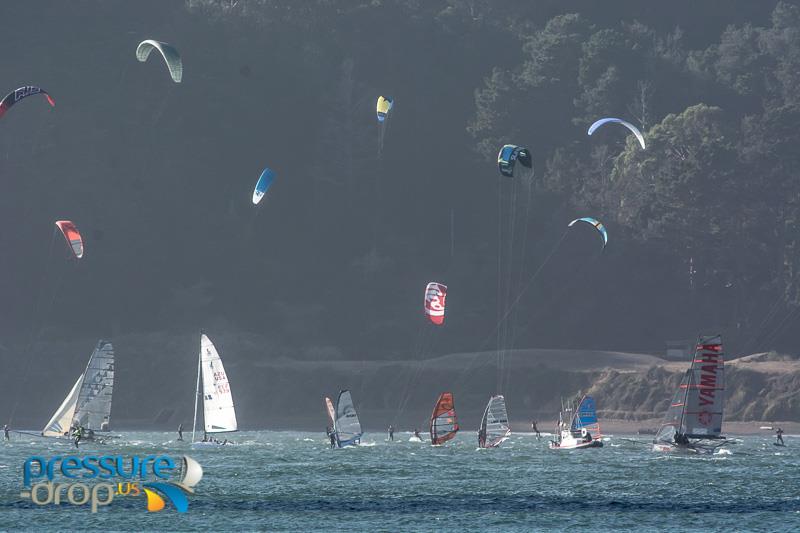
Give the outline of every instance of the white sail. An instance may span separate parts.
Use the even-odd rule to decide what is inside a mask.
[[[349,390],[344,390],[340,392],[337,402],[336,408],[335,429],[337,441],[339,447],[358,444],[363,433],[358,416],[355,409],[351,395]]]
[[[69,435],[77,404],[78,398],[78,393],[84,376],[80,375],[72,388],[43,430],[41,435],[49,437],[57,437]]]
[[[114,379],[114,352],[112,344],[108,341],[100,340],[92,354],[86,368],[78,395],[73,424],[95,431],[109,431]]]
[[[496,447],[509,438],[511,432],[509,426],[507,413],[504,396],[498,395],[490,398],[484,413],[479,434],[479,446],[483,448],[492,447]]]
[[[693,374],[693,386],[689,387],[684,410],[682,431],[689,437],[705,437],[716,438],[720,437],[723,418],[724,392],[724,359],[721,336],[712,336],[699,339],[693,359],[691,370]]]
[[[204,419],[204,428],[207,433],[234,432],[238,428],[230,385],[220,357],[214,345],[206,335],[202,333],[201,340],[200,362],[202,370]]]

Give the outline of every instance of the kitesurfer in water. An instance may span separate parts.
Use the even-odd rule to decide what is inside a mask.
[[[538,439],[542,438],[541,437],[540,431],[538,429],[537,424],[535,420],[532,420],[531,423],[531,430],[536,433],[537,440]]]
[[[419,431],[416,427],[414,430],[414,437],[415,437],[421,441],[422,439],[420,435]]]
[[[4,439],[7,441],[11,440],[10,439],[9,429],[8,424],[4,424],[3,428],[4,434]]]
[[[783,446],[785,446],[784,440],[783,439],[783,435],[784,431],[779,427],[776,432],[776,444]]]
[[[391,424],[388,428],[388,435],[390,440],[393,441],[394,439],[393,437],[394,433],[394,429],[392,425]]]
[[[178,441],[183,441],[183,427],[182,423],[179,423],[178,430]]]

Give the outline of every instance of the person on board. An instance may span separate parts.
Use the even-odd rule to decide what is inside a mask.
[[[414,430],[414,436],[421,441],[422,439],[418,429],[416,427]]]
[[[202,442],[209,442],[209,440],[206,432],[204,431]]]
[[[4,434],[4,438],[7,442],[8,441],[10,440],[10,436],[8,424],[4,424],[3,428]]]
[[[336,448],[336,437],[335,432],[331,431],[330,431],[328,435],[330,440],[330,448],[332,449]]]
[[[537,424],[535,420],[532,420],[531,423],[531,430],[536,433],[537,440],[538,439],[542,438],[541,437],[540,431],[538,429]]]
[[[388,435],[390,440],[393,441],[394,439],[393,437],[394,433],[394,429],[392,425],[391,424],[388,428]]]
[[[182,423],[179,423],[178,430],[178,441],[183,441],[183,427]]]
[[[778,444],[782,446],[786,446],[783,439],[783,435],[784,431],[779,427],[776,432],[776,444]]]
[[[676,444],[681,445],[689,445],[690,443],[688,437],[685,435],[681,433],[676,433],[674,437],[674,440]]]
[[[79,442],[83,439],[84,435],[84,430],[83,426],[82,426],[77,425],[75,429],[73,435],[74,433],[74,443],[76,448],[80,447],[79,446]]]
[[[484,428],[480,428],[478,432],[478,436],[479,444],[480,448],[485,446],[486,436],[486,432]]]

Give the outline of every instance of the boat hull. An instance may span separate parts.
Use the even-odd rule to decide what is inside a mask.
[[[594,440],[587,442],[581,442],[569,443],[563,442],[560,444],[554,441],[550,441],[549,445],[550,449],[570,450],[574,449],[578,449],[599,448],[603,447],[603,442],[600,440]]]

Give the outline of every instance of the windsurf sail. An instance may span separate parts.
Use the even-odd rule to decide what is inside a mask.
[[[688,388],[683,420],[684,434],[690,438],[720,438],[721,430],[723,415],[724,391],[724,357],[721,336],[712,336],[699,339],[692,362],[692,383]]]
[[[204,428],[207,433],[233,432],[238,430],[233,400],[229,382],[220,357],[214,345],[206,335],[202,333],[201,340],[200,362],[202,370],[204,418]]]
[[[430,422],[431,445],[437,445],[446,442],[454,438],[459,429],[455,411],[453,394],[450,392],[444,392],[439,397],[435,405]]]
[[[491,396],[483,415],[479,432],[479,446],[482,448],[497,447],[511,435],[504,396],[501,395]]]
[[[687,393],[693,381],[693,373],[690,368],[685,373],[678,388],[675,393],[661,425],[653,441],[671,444],[675,442],[674,438],[677,433],[684,433],[682,428],[684,411],[686,403]]]
[[[333,432],[335,430],[335,422],[336,418],[335,409],[332,401],[329,397],[325,397],[324,399],[327,413],[328,417],[329,426]]]
[[[73,424],[95,431],[109,431],[114,379],[114,352],[112,343],[101,339],[92,353],[83,377],[77,400]]]
[[[589,396],[584,396],[580,401],[575,411],[571,424],[571,431],[580,432],[585,429],[589,432],[593,439],[602,437],[596,410],[596,404],[594,399]]]
[[[336,405],[335,416],[335,426],[337,445],[341,447],[358,444],[363,433],[359,419],[349,390],[344,390],[340,392]]]
[[[70,431],[72,422],[77,404],[80,387],[83,380],[83,375],[80,375],[72,388],[62,403],[48,422],[42,432],[42,436],[53,437],[68,436]]]

